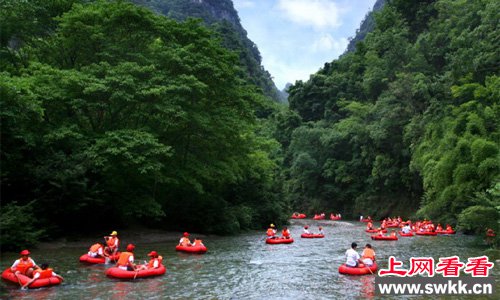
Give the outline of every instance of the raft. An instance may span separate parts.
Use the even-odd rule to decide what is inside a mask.
[[[360,264],[360,266],[354,268],[350,267],[348,267],[344,264],[340,266],[338,270],[340,274],[351,275],[359,275],[376,274],[377,268],[378,268],[376,262],[374,262],[374,264],[370,267]]]
[[[452,230],[436,230],[436,233],[439,234],[456,234],[456,231]]]
[[[413,232],[405,233],[401,231],[399,231],[399,235],[403,237],[410,237],[414,236],[414,233]]]
[[[161,264],[160,264],[159,268],[136,271],[129,271],[123,270],[117,267],[112,267],[106,270],[105,275],[112,278],[122,279],[126,279],[143,278],[148,277],[159,276],[165,274],[166,270],[165,266]]]
[[[301,233],[301,238],[324,238],[324,235],[322,234],[314,234],[310,233],[310,234],[303,233],[302,235]]]
[[[306,218],[306,215],[304,214],[301,214],[297,215],[292,215],[291,218],[294,219],[302,219]]]
[[[176,247],[176,251],[186,252],[189,253],[193,253],[202,254],[207,252],[207,247],[203,245],[195,246],[185,246],[177,245]]]
[[[420,232],[419,231],[415,232],[416,235],[429,236],[436,236],[437,234],[437,232]]]
[[[330,215],[330,220],[334,221],[339,220],[341,220],[341,217],[331,216]]]
[[[20,282],[22,286],[33,279],[23,274],[19,274],[19,281],[18,280],[15,275],[10,269],[11,268],[7,268],[2,274],[2,279],[13,283],[19,286],[19,282]],[[58,285],[61,283],[61,279],[57,277],[53,276],[49,278],[38,279],[36,280],[31,284],[27,287],[31,289],[45,287],[56,285]]]
[[[398,237],[396,236],[384,236],[376,235],[372,235],[371,238],[373,240],[398,240]]]
[[[93,258],[95,257],[91,257],[87,254],[85,254],[80,257],[79,261],[83,263],[94,264],[104,264],[106,263],[106,259],[103,257],[99,257]],[[110,256],[110,259],[109,263],[116,263],[120,255],[120,251],[115,254],[116,255]]]
[[[275,239],[267,238],[266,240],[266,244],[289,244],[294,242],[293,238],[284,238],[281,237],[277,238],[273,238]]]
[[[494,237],[497,235],[494,233],[487,233],[486,236],[489,237]]]
[[[370,233],[378,233],[380,230],[376,229],[366,229],[365,232]],[[381,230],[382,232],[383,233],[387,233],[387,229],[385,229]]]
[[[313,218],[313,220],[324,220],[325,217],[320,215],[315,215]]]
[[[390,222],[386,223],[386,227],[389,228],[395,228],[399,227],[399,223],[393,223],[395,222],[389,223]]]

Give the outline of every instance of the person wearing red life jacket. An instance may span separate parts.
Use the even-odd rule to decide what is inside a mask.
[[[191,245],[194,246],[204,246],[204,243],[203,245],[202,240],[195,237]]]
[[[188,237],[189,237],[189,233],[188,232],[184,232],[182,237],[181,238],[179,242],[179,246],[191,246],[191,242]]]
[[[277,230],[276,232],[275,226],[274,224],[270,224],[270,227],[267,229],[266,234],[268,237],[269,238],[276,238],[276,235],[275,237]]]
[[[283,238],[289,239],[290,238],[291,238],[290,232],[288,228],[285,226],[282,231],[282,234]]]
[[[88,252],[88,256],[93,258],[100,257],[104,257],[104,247],[100,243],[96,243],[90,247]]]
[[[35,269],[39,268],[34,261],[29,255],[30,254],[29,250],[22,250],[20,253],[21,257],[17,260],[15,261],[11,267],[11,271],[15,274],[18,279],[18,274],[22,274],[32,278],[32,274]]]
[[[22,289],[27,289],[32,283],[38,279],[43,279],[52,277],[56,277],[60,279],[62,281],[64,280],[63,277],[57,274],[50,268],[47,267],[50,266],[46,263],[42,263],[41,266],[33,271],[33,278],[24,285],[23,284]]]
[[[116,254],[118,252],[119,240],[117,236],[117,232],[116,231],[112,231],[112,232],[109,236],[105,236],[104,239],[106,243],[106,245],[104,249],[104,255],[107,256],[112,256]]]
[[[134,271],[136,270],[136,267],[134,263],[134,256],[133,252],[136,246],[132,244],[128,244],[130,245],[127,245],[126,252],[122,252],[119,257],[116,266],[121,269],[123,270]]]
[[[155,251],[152,251],[147,255],[151,258],[149,262],[144,264],[145,265],[138,266],[136,270],[141,270],[154,269],[159,268],[159,267],[162,263],[163,258]]]

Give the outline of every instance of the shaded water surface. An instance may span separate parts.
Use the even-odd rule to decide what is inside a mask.
[[[344,254],[354,240],[358,243],[360,253],[365,243],[371,243],[376,251],[379,267],[387,267],[388,256],[393,255],[408,267],[410,256],[430,256],[436,258],[457,255],[464,261],[469,257],[484,255],[485,247],[476,245],[474,237],[461,235],[449,236],[401,238],[397,241],[370,241],[370,235],[364,232],[364,224],[357,222],[345,222],[295,220],[289,227],[296,242],[286,245],[265,245],[263,232],[254,232],[232,237],[209,237],[204,241],[210,251],[204,255],[192,255],[175,252],[175,242],[149,243],[136,244],[136,262],[146,260],[148,251],[157,250],[163,257],[168,272],[162,277],[121,281],[108,278],[103,274],[108,265],[85,265],[78,262],[79,256],[88,250],[84,247],[64,247],[56,249],[35,249],[31,255],[38,264],[46,261],[66,279],[61,286],[34,290],[22,291],[17,286],[2,282],[0,286],[0,298],[5,299],[295,299],[310,299],[379,298],[374,293],[374,276],[347,276],[338,274],[338,268],[344,261]],[[302,227],[307,222],[313,231],[317,231],[317,225],[323,225],[326,235],[325,239],[300,239]],[[9,266],[17,257],[17,253],[2,253],[0,264],[2,270]],[[498,289],[498,265],[492,272],[496,276]],[[89,246],[97,241],[88,240]]]

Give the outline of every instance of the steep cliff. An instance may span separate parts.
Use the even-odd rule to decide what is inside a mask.
[[[239,53],[241,65],[245,72],[249,80],[262,89],[265,95],[278,102],[285,102],[286,98],[276,87],[268,71],[262,66],[260,53],[256,45],[247,37],[247,33],[240,23],[240,20],[231,0],[131,0],[135,3],[147,7],[160,14],[162,14],[177,20],[182,21],[190,17],[202,19],[205,24],[220,34],[223,39],[224,46]]]

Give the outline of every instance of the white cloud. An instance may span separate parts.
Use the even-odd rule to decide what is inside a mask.
[[[313,52],[330,52],[332,51],[336,53],[340,53],[344,51],[347,47],[348,41],[346,38],[334,39],[330,34],[326,33],[325,33],[318,39],[312,44],[312,48]]]
[[[304,25],[311,26],[316,29],[338,28],[341,24],[340,16],[341,10],[336,3],[328,0],[278,0],[278,7],[285,15],[289,19],[293,22]]]

